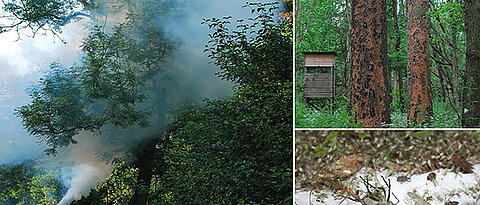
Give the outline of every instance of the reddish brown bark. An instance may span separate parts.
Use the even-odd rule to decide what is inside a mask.
[[[466,44],[465,83],[466,87],[464,96],[465,106],[465,110],[462,122],[462,127],[480,127],[480,40],[479,36],[480,30],[480,0],[465,0],[466,19],[465,20]]]
[[[374,127],[387,126],[390,122],[390,105],[391,99],[390,94],[391,90],[389,73],[387,67],[387,27],[386,0],[352,0],[352,14],[350,35],[351,47],[351,57],[350,68],[352,81],[350,98],[352,111],[355,112],[355,121],[362,123],[362,127]]]
[[[426,14],[428,10],[428,0],[407,0],[407,40],[408,62],[408,119],[409,125],[422,124],[426,123],[433,113],[432,98],[432,94],[430,85],[429,56],[428,20],[429,20]]]

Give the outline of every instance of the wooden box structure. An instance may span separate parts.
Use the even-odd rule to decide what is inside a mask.
[[[335,91],[334,64],[334,60],[335,52],[302,52],[304,55],[304,96],[304,102],[307,103],[308,99],[315,98],[330,98],[332,103],[334,98]]]

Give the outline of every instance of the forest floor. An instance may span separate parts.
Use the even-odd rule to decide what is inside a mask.
[[[443,130],[403,131],[394,130],[384,131],[340,131],[329,130],[325,131],[296,131],[296,158],[295,177],[296,183],[295,200],[297,205],[324,204],[363,204],[379,204],[418,204],[422,205],[433,204],[478,204],[480,200],[480,139],[480,133],[476,131]]]
[[[328,104],[329,100],[320,100],[316,103],[304,104],[302,93],[297,92],[295,104],[295,128],[344,128],[361,127],[361,125],[353,123],[353,117],[348,107],[347,97],[343,96],[336,97],[332,110],[332,105]],[[433,115],[429,123],[421,126],[427,128],[460,128],[461,124],[459,120],[458,113],[454,111],[449,103],[444,102],[437,98],[433,102]],[[394,128],[407,128],[408,124],[407,121],[408,117],[405,108],[400,108],[403,107],[394,102],[391,106],[390,113],[391,122],[387,127]]]

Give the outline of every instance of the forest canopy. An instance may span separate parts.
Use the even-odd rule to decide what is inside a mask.
[[[114,165],[107,180],[101,182],[81,198],[76,198],[71,184],[65,184],[57,169],[43,173],[42,160],[24,164],[0,167],[0,186],[8,192],[0,192],[0,202],[29,204],[292,204],[292,106],[293,101],[292,4],[287,1],[281,11],[279,3],[246,3],[244,9],[251,10],[252,18],[235,20],[230,17],[204,19],[203,24],[211,32],[204,48],[212,63],[219,68],[218,77],[234,84],[233,95],[220,99],[206,99],[198,106],[193,99],[196,89],[183,85],[184,71],[171,62],[183,42],[170,37],[157,19],[160,9],[166,17],[181,15],[175,12],[185,1],[116,1],[114,5],[126,10],[125,21],[106,26],[106,6],[100,1],[71,1],[47,0],[43,1],[10,1],[3,9],[17,19],[12,25],[1,25],[3,32],[25,30],[53,32],[60,39],[62,26],[77,18],[83,17],[97,19],[81,43],[81,59],[69,67],[53,61],[46,74],[31,87],[30,97],[31,101],[17,109],[16,113],[22,120],[25,129],[46,145],[48,157],[59,157],[60,152],[88,140],[97,139],[105,149],[93,154]],[[46,10],[38,9],[46,6]]]

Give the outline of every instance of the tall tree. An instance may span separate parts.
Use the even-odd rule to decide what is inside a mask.
[[[465,0],[465,5],[466,17],[465,21],[466,41],[466,53],[465,76],[465,86],[467,87],[464,94],[465,110],[462,122],[462,127],[480,127],[480,88],[479,90],[480,82],[480,38],[477,37],[480,32],[480,0]]]
[[[165,72],[163,64],[168,54],[173,48],[173,43],[165,38],[161,27],[146,19],[154,19],[151,15],[145,14],[145,9],[128,15],[127,22],[114,27],[111,33],[104,32],[102,27],[96,26],[85,40],[81,48],[85,54],[80,66],[69,68],[64,68],[56,64],[51,64],[52,72],[43,79],[32,94],[32,103],[21,107],[17,111],[18,115],[22,118],[26,129],[32,134],[44,139],[49,147],[46,152],[50,154],[55,154],[58,147],[65,147],[77,141],[73,138],[82,130],[98,132],[107,126],[125,127],[136,126],[144,128],[151,124],[156,125],[154,130],[160,132],[166,121],[165,110],[168,100],[164,89],[159,89],[160,81],[168,81],[163,78]],[[153,137],[139,143],[138,148],[134,151],[135,165],[139,168],[137,189],[132,197],[131,204],[146,204],[148,200],[148,194],[143,187],[149,187],[151,182],[153,163],[153,157],[157,139]],[[148,96],[156,97],[155,107],[144,105],[145,100],[154,100]],[[128,138],[138,140],[144,136],[134,134]],[[123,135],[116,135],[119,139]]]
[[[459,89],[461,85],[459,85],[459,73],[464,69],[462,69],[464,49],[464,34],[463,30],[464,24],[464,12],[463,3],[460,1],[452,0],[444,1],[430,3],[429,14],[431,20],[429,25],[430,49],[431,49],[430,58],[434,64],[431,65],[436,67],[431,72],[438,78],[439,83],[437,84],[432,83],[432,90],[435,90],[437,86],[439,90],[444,102],[447,101],[457,114],[458,118],[461,118],[460,105],[461,99]]]
[[[403,105],[405,101],[403,95],[404,86],[403,79],[403,72],[405,67],[400,63],[401,61],[399,58],[402,56],[401,39],[402,36],[400,31],[399,22],[399,15],[404,15],[402,12],[403,3],[400,3],[400,12],[398,9],[398,4],[397,0],[393,0],[388,3],[391,3],[391,8],[393,20],[393,34],[392,38],[394,39],[393,54],[392,53],[393,63],[391,60],[389,65],[393,67],[393,85],[395,96],[395,101],[402,105]]]
[[[390,94],[391,90],[389,73],[387,67],[387,25],[386,0],[352,0],[352,13],[350,37],[351,41],[351,55],[350,70],[352,78],[351,93],[351,106],[352,112],[355,112],[355,121],[362,123],[362,127],[372,127],[387,126],[390,122],[390,105],[391,99]]]
[[[345,89],[347,90],[346,96],[351,97],[351,92],[350,94],[351,89],[352,79],[350,74],[350,70],[351,56],[352,56],[351,51],[352,51],[351,46],[351,40],[350,35],[347,35],[346,44],[347,51],[346,58],[346,63],[344,76],[343,76],[345,80],[343,81],[349,86]],[[351,0],[345,0],[345,13],[348,23],[348,31],[352,30],[351,23]]]
[[[427,13],[429,6],[428,0],[407,0],[407,34],[408,78],[408,113],[407,113],[409,125],[426,123],[433,114],[432,95],[430,84],[430,75],[429,70],[430,64],[428,56],[429,56],[429,45],[428,26],[429,18],[427,17]]]

